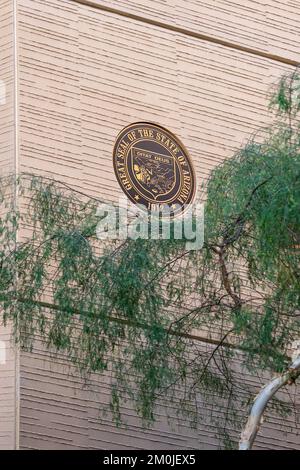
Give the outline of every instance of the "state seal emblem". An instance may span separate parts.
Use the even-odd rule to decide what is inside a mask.
[[[182,213],[193,200],[195,192],[195,175],[192,163],[187,151],[179,139],[166,129],[156,124],[145,122],[138,122],[128,126],[121,131],[116,140],[113,152],[113,163],[116,177],[123,191],[132,202],[139,205],[146,210],[167,212],[174,216]]]

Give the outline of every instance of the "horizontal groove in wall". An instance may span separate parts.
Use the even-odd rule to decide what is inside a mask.
[[[296,67],[300,65],[297,61],[277,55],[243,46],[229,41],[224,40],[208,35],[192,31],[163,22],[148,18],[128,12],[96,3],[92,0],[72,0],[73,2],[96,9],[112,13],[116,15],[129,18],[133,20],[141,22],[175,32],[201,40],[243,52],[253,55]]]

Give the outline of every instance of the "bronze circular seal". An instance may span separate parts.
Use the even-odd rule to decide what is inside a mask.
[[[179,139],[166,129],[156,124],[145,122],[137,122],[126,127],[118,134],[113,152],[114,169],[118,181],[123,191],[133,203],[141,205],[146,210],[160,211],[162,214],[167,211],[175,216],[183,212],[192,201],[195,193],[195,173],[188,153]]]

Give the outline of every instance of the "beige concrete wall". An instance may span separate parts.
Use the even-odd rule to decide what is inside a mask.
[[[299,51],[300,31],[299,27],[300,17],[300,3],[296,0],[158,0],[75,0],[80,3],[110,10],[120,14],[124,14],[138,17],[143,21],[155,22],[167,27],[179,30],[185,30],[187,34],[194,35],[212,41],[223,42],[246,49],[255,53],[267,54],[278,59],[299,63]]]
[[[15,84],[14,81],[14,45],[13,2],[10,0],[0,0],[0,178],[4,177],[13,172],[15,167],[15,126],[14,103]],[[16,367],[16,353],[10,342],[10,327],[4,327],[1,323],[1,308],[0,310],[0,449],[13,449],[15,445],[16,401],[16,377],[15,373]],[[0,210],[0,215],[4,215],[4,209],[1,203]],[[8,190],[7,195],[8,198],[12,197],[12,192]],[[3,180],[0,180],[0,184],[3,184]]]
[[[293,68],[275,61],[199,40],[189,36],[73,2],[19,0],[20,19],[20,91],[22,98],[20,105],[21,145],[21,167],[26,170],[50,172],[100,196],[116,197],[121,193],[111,168],[111,153],[114,140],[120,129],[129,122],[148,119],[166,125],[181,138],[191,153],[200,179],[207,176],[214,165],[229,155],[246,140],[252,131],[267,122],[266,94],[269,87],[281,73]]]
[[[296,61],[297,16],[300,12],[299,5],[289,2],[284,6],[273,0],[252,2],[198,1],[97,1],[83,2],[68,0],[18,0],[18,27],[20,115],[20,170],[49,174],[89,193],[110,200],[116,199],[121,193],[113,172],[111,152],[116,135],[127,124],[141,120],[155,121],[175,132],[189,150],[195,166],[199,183],[207,178],[212,168],[245,142],[251,132],[267,122],[266,97],[269,87],[283,72],[292,70],[291,61]],[[144,431],[129,406],[126,411],[130,426],[126,431],[114,428],[109,417],[102,422],[98,421],[98,404],[107,402],[109,384],[100,377],[94,379],[90,390],[85,390],[76,374],[68,375],[66,359],[51,360],[40,346],[33,355],[23,354],[21,358],[21,418],[20,443],[22,448],[216,448],[215,427],[212,423],[192,432],[187,422],[181,421],[178,428],[172,429],[167,423],[162,409],[158,409],[158,423],[152,431]],[[300,448],[296,427],[292,420],[287,420],[282,429],[280,421],[274,417],[264,428],[257,442],[257,448]],[[255,385],[255,378],[248,376],[247,380]]]
[[[0,329],[0,450],[14,449],[16,445],[16,365],[16,353],[14,348],[11,344],[11,330],[9,326],[5,328],[1,324]]]
[[[100,410],[109,403],[110,377],[103,375],[95,376],[84,386],[77,373],[68,367],[68,361],[61,356],[53,360],[38,343],[32,354],[23,354],[21,358],[21,426],[20,444],[23,449],[146,449],[164,450],[189,449],[215,450],[219,448],[219,443],[216,437],[218,419],[226,412],[225,403],[223,409],[219,410],[213,405],[204,405],[199,396],[198,409],[201,422],[197,430],[192,429],[188,421],[181,418],[176,418],[176,410],[163,399],[155,411],[156,423],[152,429],[144,429],[128,402],[123,408],[123,417],[128,425],[117,428],[112,422],[110,414],[102,416]],[[300,449],[298,432],[294,414],[281,421],[275,414],[268,414],[268,418],[264,423],[255,444],[255,449]],[[243,373],[244,384],[256,391],[266,382],[266,376],[254,377],[247,373]],[[211,353],[214,346],[201,344],[197,346],[204,352]],[[289,391],[298,406],[300,401],[295,394],[296,387],[292,386]],[[166,407],[169,415],[175,418],[169,425],[166,416]],[[212,413],[214,421],[210,419]]]
[[[14,48],[13,7],[13,2],[8,0],[0,0],[0,177],[13,171],[14,165],[14,88],[14,62],[13,58]]]

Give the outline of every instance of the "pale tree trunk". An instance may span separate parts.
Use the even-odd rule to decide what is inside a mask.
[[[251,450],[253,444],[262,421],[263,414],[269,401],[276,393],[280,388],[288,384],[294,383],[294,382],[300,374],[300,353],[292,363],[286,372],[274,379],[261,390],[255,399],[246,425],[241,435],[241,439],[239,445],[239,450]]]

